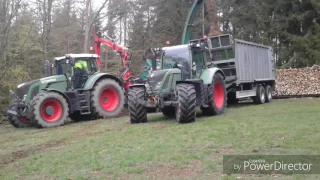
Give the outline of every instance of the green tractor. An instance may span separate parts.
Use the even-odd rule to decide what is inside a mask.
[[[46,63],[45,68],[50,76],[18,85],[15,91],[10,91],[14,98],[5,113],[8,119],[13,126],[18,128],[35,126],[45,128],[59,126],[63,125],[66,121],[68,117],[75,121],[103,118],[116,117],[122,111],[124,104],[124,94],[122,81],[115,75],[99,72],[97,62],[98,55],[94,54],[69,54],[62,57],[55,58],[54,64]],[[55,76],[50,72],[53,68],[55,71]]]
[[[196,110],[199,106],[205,115],[218,115],[223,114],[227,103],[227,94],[225,84],[225,76],[223,71],[209,63],[210,55],[206,47],[205,43],[189,43],[191,44],[168,47],[161,49],[161,69],[156,71],[152,71],[148,77],[145,84],[135,84],[131,86],[128,91],[128,106],[130,119],[131,123],[144,123],[148,121],[147,116],[147,108],[156,108],[162,111],[163,115],[170,117],[175,117],[179,123],[188,123],[196,121]],[[174,63],[173,67],[166,67],[163,65],[169,63]]]

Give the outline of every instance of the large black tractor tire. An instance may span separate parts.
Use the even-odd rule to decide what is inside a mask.
[[[76,122],[83,121],[91,120],[95,119],[97,119],[90,114],[86,115],[79,114],[81,113],[79,112],[75,112],[69,115],[69,117],[70,119]]]
[[[169,117],[175,117],[176,114],[175,107],[164,107],[162,110],[163,115]]]
[[[63,125],[66,121],[68,117],[69,113],[68,103],[64,97],[57,93],[51,92],[47,92],[45,93],[41,93],[34,97],[32,100],[30,108],[30,112],[32,117],[32,120],[37,127],[48,128],[55,127]]]
[[[148,121],[147,118],[147,109],[144,105],[146,101],[145,98],[145,89],[143,88],[137,88],[139,87],[135,88],[129,89],[128,96],[128,105],[130,121],[132,124],[141,123],[145,123]]]
[[[270,85],[268,85],[265,87],[265,91],[266,101],[267,103],[272,102],[273,97],[272,96],[272,90]]]
[[[226,108],[227,102],[227,94],[224,80],[223,76],[219,73],[218,73],[214,75],[212,83],[212,88],[211,92],[209,89],[207,99],[208,97],[208,103],[209,107],[205,108],[202,108],[203,115],[204,114],[210,116],[223,114]]]
[[[24,117],[17,117],[19,116],[9,114],[8,117],[8,119],[11,125],[12,125],[16,128],[24,128],[31,127],[33,126],[32,121]],[[18,107],[19,101],[20,100],[14,99],[13,99],[9,106],[9,110],[15,111],[19,111]]]
[[[111,79],[105,79],[100,81],[95,85],[94,89],[91,94],[91,109],[92,115],[93,117],[102,118],[113,118],[118,116],[122,111],[124,107],[124,103],[125,99],[123,90],[121,86],[115,81]]]
[[[257,91],[256,95],[257,96],[253,98],[254,103],[259,104],[264,104],[266,100],[266,94],[264,86],[260,85],[258,85],[256,91]]]
[[[175,116],[176,114],[176,120],[180,123],[190,123],[195,121],[196,119],[196,93],[194,85],[188,84],[178,84],[176,87],[176,95],[178,102],[178,104],[175,110],[176,110]]]

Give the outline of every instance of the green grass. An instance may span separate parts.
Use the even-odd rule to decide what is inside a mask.
[[[222,173],[222,155],[250,155],[257,154],[280,155],[320,155],[320,136],[319,132],[320,126],[320,99],[297,99],[293,100],[278,100],[269,104],[257,105],[247,104],[229,107],[224,115],[212,117],[203,117],[199,116],[196,122],[191,124],[179,124],[173,119],[168,119],[160,114],[152,114],[148,116],[150,122],[145,124],[131,125],[128,118],[111,119],[77,123],[70,123],[61,127],[49,129],[16,129],[10,126],[0,126],[0,179],[237,179],[241,178],[250,179],[270,179],[276,176],[265,175],[261,176],[255,175],[235,175],[227,176]],[[277,175],[277,179],[320,179],[318,175],[295,175],[291,176]]]

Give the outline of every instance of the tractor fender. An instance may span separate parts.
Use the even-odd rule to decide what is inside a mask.
[[[132,84],[134,85],[130,85],[129,88],[130,89],[137,87],[140,87],[145,89],[146,91],[146,87],[145,84]]]
[[[225,80],[225,75],[223,71],[220,69],[216,67],[212,67],[210,68],[204,69],[201,74],[200,77],[201,80],[203,80],[203,83],[206,84],[211,84],[213,80],[213,78],[216,73],[220,73],[223,77]]]
[[[119,83],[120,86],[123,87],[123,83],[120,78],[119,78],[116,76],[112,74],[104,73],[97,73],[99,74],[95,74],[89,77],[86,82],[84,86],[83,90],[89,90],[93,88],[96,83],[97,82],[103,79],[110,79],[114,80],[118,83]]]
[[[69,108],[69,112],[73,112],[72,104],[70,99],[65,93],[53,88],[45,88],[47,89],[42,89],[43,91],[48,92],[52,92],[57,93],[65,98],[68,104]]]

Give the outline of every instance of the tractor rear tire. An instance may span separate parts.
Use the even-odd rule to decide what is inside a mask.
[[[145,101],[146,103],[145,96],[145,89],[143,88],[131,88],[133,89],[129,89],[128,96],[128,105],[130,121],[133,124],[141,123],[145,123],[148,121],[147,118],[147,109],[144,105]]]
[[[194,85],[188,84],[178,84],[176,88],[176,96],[178,100],[178,105],[175,110],[176,110],[176,120],[180,123],[190,123],[195,121],[196,119],[196,93]]]
[[[266,94],[265,89],[262,85],[258,85],[257,88],[257,92],[256,97],[253,98],[254,102],[254,103],[259,104],[264,104],[266,100]]]
[[[112,118],[116,117],[121,113],[123,108],[124,108],[124,102],[125,100],[124,93],[121,86],[114,80],[110,79],[105,79],[100,81],[95,85],[94,89],[91,94],[91,109],[92,115],[93,117],[102,118]]]
[[[22,117],[17,117],[19,116],[9,114],[8,117],[8,119],[11,125],[12,125],[16,128],[24,128],[31,127],[33,126],[32,121],[26,118]],[[9,110],[18,111],[19,109],[18,110],[19,101],[17,99],[13,99],[9,106]]]
[[[32,120],[37,127],[48,128],[54,127],[61,126],[65,123],[68,117],[69,113],[68,103],[67,103],[65,98],[59,94],[57,93],[51,92],[47,92],[45,93],[41,93],[36,96],[32,99],[30,111],[32,118]]]
[[[169,117],[175,117],[176,113],[175,111],[175,107],[164,107],[162,110],[163,115]]]
[[[210,116],[223,114],[227,105],[227,94],[225,86],[225,84],[223,76],[219,73],[218,73],[214,75],[212,83],[212,88],[211,92],[209,89],[208,93],[208,97],[207,97],[209,102],[208,103],[209,107],[207,108],[202,108],[203,115],[204,114]]]
[[[270,85],[267,85],[265,89],[266,95],[265,94],[266,98],[266,101],[267,103],[272,102],[272,98],[273,100],[272,95],[272,90]]]

